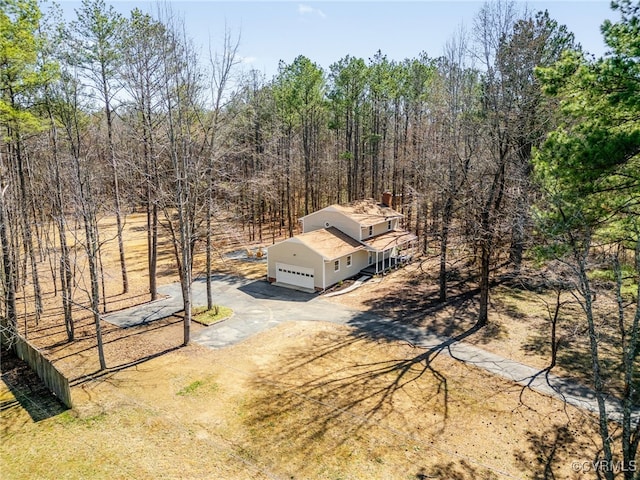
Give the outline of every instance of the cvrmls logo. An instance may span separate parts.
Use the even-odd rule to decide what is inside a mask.
[[[624,472],[633,472],[637,471],[638,462],[634,460],[630,461],[627,465],[621,461],[611,461],[601,460],[596,462],[590,461],[576,461],[572,462],[572,470],[576,472],[602,472],[600,473],[609,472],[613,472],[617,473]]]

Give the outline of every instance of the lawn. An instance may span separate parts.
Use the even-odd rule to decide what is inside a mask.
[[[205,307],[197,307],[193,309],[193,320],[203,325],[208,326],[233,316],[233,310],[229,307],[214,305],[210,311]]]

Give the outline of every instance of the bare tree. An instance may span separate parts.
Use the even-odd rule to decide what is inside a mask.
[[[439,65],[442,108],[440,119],[443,147],[439,150],[443,158],[439,163],[442,179],[440,183],[443,201],[439,234],[440,238],[439,299],[444,302],[447,298],[447,268],[449,239],[450,229],[456,212],[465,202],[460,198],[464,186],[468,184],[468,175],[479,146],[480,130],[479,114],[480,108],[479,99],[476,93],[478,85],[478,72],[468,65],[468,40],[465,31],[461,30],[445,45],[445,53]]]
[[[205,133],[207,165],[207,177],[208,183],[207,194],[205,234],[206,238],[205,255],[207,309],[211,310],[213,306],[212,285],[211,281],[213,246],[212,241],[212,222],[215,204],[215,183],[220,174],[217,164],[222,156],[222,151],[224,140],[222,132],[221,115],[227,99],[229,83],[232,79],[233,70],[238,64],[237,54],[241,37],[232,40],[230,31],[225,30],[222,49],[222,53],[213,53],[210,46],[209,51],[210,73],[211,77],[210,86],[212,105],[212,111],[209,119],[205,124]]]
[[[3,177],[3,172],[4,166],[2,160],[2,152],[0,152],[0,245],[2,249],[2,291],[4,299],[3,303],[4,311],[0,325],[3,344],[10,343],[11,337],[17,330],[16,289],[14,269],[13,249],[9,239],[7,228],[8,222],[5,200],[5,195],[9,186],[4,184]]]
[[[120,259],[123,293],[127,293],[129,288],[123,239],[123,215],[121,203],[119,169],[114,145],[113,130],[114,114],[113,101],[118,89],[115,85],[122,59],[121,39],[123,35],[124,19],[111,7],[107,8],[103,0],[83,0],[81,9],[77,11],[78,20],[72,23],[72,29],[74,33],[71,37],[75,47],[71,57],[82,70],[99,96],[104,108],[107,136],[106,142],[107,146],[106,151],[107,161],[112,170],[113,196],[117,227],[117,237]]]
[[[62,99],[56,112],[56,117],[64,130],[73,172],[73,193],[76,216],[81,219],[84,230],[84,241],[76,239],[83,247],[85,252],[89,270],[90,287],[87,292],[89,299],[89,304],[87,308],[92,314],[96,331],[96,336],[99,362],[101,371],[107,368],[103,347],[100,308],[100,274],[98,262],[100,246],[98,238],[97,213],[97,199],[93,191],[93,185],[97,183],[93,175],[101,170],[95,168],[98,157],[95,151],[91,152],[83,140],[87,123],[87,119],[81,101],[81,83],[78,78],[73,76],[72,72],[67,71],[62,74],[60,85],[60,94]]]
[[[508,131],[509,127],[510,99],[505,94],[505,79],[496,62],[501,44],[510,33],[517,18],[517,12],[513,2],[499,1],[492,3],[485,3],[476,17],[474,27],[478,60],[483,70],[482,85],[482,98],[483,114],[486,118],[484,159],[477,166],[478,183],[473,188],[476,194],[473,200],[475,204],[477,219],[476,239],[480,253],[480,300],[478,325],[487,324],[492,261],[496,248],[495,242],[501,220],[500,215],[505,197],[506,181],[512,152]]]
[[[149,15],[135,9],[131,14],[123,41],[124,59],[121,66],[124,87],[133,99],[132,112],[129,118],[129,125],[142,148],[141,156],[143,163],[140,167],[144,181],[144,198],[147,216],[147,231],[149,290],[152,301],[157,298],[157,276],[160,176],[158,147],[156,138],[160,133],[158,128],[164,113],[158,108],[161,101],[161,92],[163,81],[161,77],[163,59],[161,58],[163,39],[165,32],[164,26]]]
[[[164,83],[162,93],[163,107],[166,112],[166,133],[167,149],[172,177],[168,184],[164,201],[164,210],[167,227],[171,235],[180,276],[184,310],[184,345],[189,345],[192,311],[193,256],[198,236],[197,228],[198,216],[201,208],[202,186],[207,184],[202,178],[206,171],[201,164],[197,154],[203,149],[197,147],[197,142],[202,140],[196,134],[197,114],[201,109],[201,75],[197,67],[197,57],[186,37],[182,23],[168,11],[168,18],[163,22],[167,28],[162,50]]]

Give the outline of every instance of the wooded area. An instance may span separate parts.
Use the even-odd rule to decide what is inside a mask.
[[[622,20],[602,26],[610,54],[593,60],[575,43],[573,35],[544,12],[530,13],[509,2],[488,3],[481,7],[470,30],[453,33],[441,55],[394,60],[377,51],[369,60],[345,55],[325,70],[304,55],[279,66],[278,74],[269,80],[256,71],[241,72],[237,56],[239,41],[226,31],[223,46],[209,46],[209,57],[200,57],[179,17],[162,5],[155,17],[134,9],[126,19],[101,0],[84,0],[75,20],[67,24],[51,11],[45,20],[36,0],[2,1],[0,53],[0,118],[3,136],[0,148],[0,244],[2,249],[0,317],[5,335],[18,330],[18,297],[32,298],[36,324],[43,312],[38,264],[47,263],[63,308],[68,342],[74,341],[74,309],[79,306],[93,314],[101,368],[107,368],[101,348],[101,248],[108,242],[118,243],[123,293],[129,288],[122,231],[128,212],[143,209],[147,216],[149,299],[157,298],[158,239],[171,239],[185,299],[184,344],[189,344],[194,251],[204,247],[207,272],[211,272],[212,236],[219,218],[232,214],[247,241],[273,242],[297,232],[298,218],[328,205],[393,193],[394,207],[404,214],[404,227],[418,235],[423,255],[439,257],[439,301],[446,302],[450,275],[462,268],[472,272],[479,289],[479,327],[489,323],[490,291],[495,270],[501,268],[517,279],[525,262],[549,270],[549,287],[571,292],[581,302],[590,336],[595,390],[599,394],[604,460],[613,458],[604,402],[607,375],[620,375],[625,386],[622,449],[626,466],[636,458],[640,433],[630,414],[637,400],[640,311],[637,288],[640,269],[640,119],[640,7],[627,0],[615,6]],[[618,308],[619,368],[602,369],[598,349],[598,320],[593,314],[594,288],[590,272],[595,268],[611,271]],[[118,235],[106,239],[97,222],[108,215],[116,218]],[[79,270],[88,272],[89,284],[77,282]]]

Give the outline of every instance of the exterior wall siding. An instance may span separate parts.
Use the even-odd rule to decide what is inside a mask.
[[[274,281],[276,277],[276,264],[280,263],[314,269],[314,285],[316,289],[321,290],[329,287],[341,281],[357,275],[361,270],[369,266],[369,253],[365,250],[360,250],[351,254],[351,266],[347,266],[347,254],[339,258],[340,266],[338,271],[334,271],[334,261],[324,261],[321,255],[294,238],[268,247],[268,270],[267,277],[269,281]],[[341,212],[324,209],[308,215],[303,219],[303,233],[306,233],[330,227],[335,227],[347,235],[357,240],[365,240],[388,232],[398,227],[398,218],[386,219],[374,225],[370,236],[368,227],[361,227],[358,222],[346,216]],[[372,263],[383,260],[383,255],[379,254],[377,260],[374,253]],[[388,258],[391,252],[386,252],[384,259]]]
[[[374,236],[389,232],[390,230],[388,227],[388,220],[380,223],[373,225],[373,234],[369,236],[369,227],[362,227],[362,239],[365,240]],[[397,219],[391,219],[391,231],[397,226]]]
[[[314,269],[314,287],[322,289],[322,270],[324,262],[321,256],[303,244],[293,239],[286,241],[268,247],[267,251],[268,267],[268,277],[276,279],[276,263],[282,263]]]
[[[360,270],[368,266],[368,253],[364,250],[360,250],[352,254],[352,263],[351,267],[347,267],[347,256],[340,257],[340,269],[336,273],[334,270],[334,261],[327,262],[326,267],[327,283],[327,287],[358,274]]]

